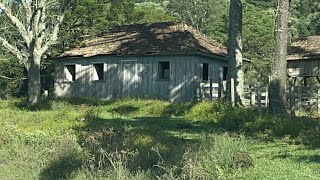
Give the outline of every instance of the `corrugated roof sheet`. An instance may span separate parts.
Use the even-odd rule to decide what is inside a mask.
[[[154,23],[130,25],[122,26],[111,31],[94,37],[92,37],[85,41],[83,47],[80,47],[69,50],[60,55],[60,57],[71,57],[78,56],[89,57],[99,55],[107,55],[116,54],[131,55],[154,54],[203,54],[222,56],[227,57],[227,51],[226,47],[216,41],[210,40],[198,31],[191,27],[183,23],[178,23],[170,22],[168,23]]]

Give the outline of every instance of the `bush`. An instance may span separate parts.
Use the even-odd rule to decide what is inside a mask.
[[[184,154],[183,159],[181,164],[182,166],[180,172],[178,168],[174,167],[169,170],[164,174],[164,178],[179,179],[218,179],[225,178],[240,168],[247,168],[253,166],[253,160],[250,155],[250,151],[253,147],[254,143],[248,141],[242,136],[232,136],[226,133],[222,135],[212,135],[199,146],[195,148],[191,148]]]
[[[226,130],[233,131],[246,131],[250,130],[251,127],[246,127],[246,125],[248,122],[252,122],[256,121],[257,117],[255,112],[251,109],[239,107],[237,108],[233,108],[229,107],[226,111],[223,112],[223,116],[221,118],[218,123],[218,126]]]
[[[206,122],[217,122],[221,120],[224,115],[225,112],[228,108],[227,104],[223,101],[215,101],[211,102],[205,101],[204,102],[200,102],[193,106],[191,109],[186,115],[187,118],[199,121]]]
[[[298,140],[299,142],[305,145],[310,145],[318,147],[320,146],[320,127],[319,123],[316,127],[312,127],[302,131],[299,133]]]
[[[98,177],[102,177],[108,179],[150,179],[150,175],[148,171],[142,171],[140,168],[141,164],[135,161],[140,154],[140,152],[136,150],[132,150],[127,146],[129,142],[128,141],[127,133],[123,129],[113,128],[104,128],[99,131],[84,131],[81,135],[80,142],[82,145],[82,149],[86,155],[85,161],[83,167],[83,168],[86,173],[85,177],[93,179]],[[146,158],[144,163],[148,163]]]

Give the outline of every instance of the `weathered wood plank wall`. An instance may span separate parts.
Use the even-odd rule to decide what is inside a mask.
[[[209,78],[218,84],[221,69],[225,66],[227,66],[227,62],[222,60],[214,59],[203,56],[188,55],[160,56],[151,55],[149,56],[104,56],[84,58],[59,60],[56,64],[55,93],[58,96],[71,96],[94,97],[105,99],[111,99],[120,98],[128,96],[147,97],[152,98],[167,99],[175,102],[188,101],[196,98],[196,89],[202,79],[202,63],[209,63]],[[158,74],[159,61],[170,61],[170,80],[159,79]],[[95,81],[93,79],[94,69],[93,64],[103,63],[104,69],[103,80]],[[65,77],[65,65],[76,65],[76,81],[68,81]]]
[[[294,60],[288,61],[287,66],[288,75],[294,77],[301,77],[316,76],[320,76],[320,59],[310,59],[306,60]]]

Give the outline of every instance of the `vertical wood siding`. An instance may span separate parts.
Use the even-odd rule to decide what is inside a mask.
[[[55,93],[58,96],[70,96],[93,97],[105,99],[112,99],[130,96],[165,99],[175,102],[188,101],[195,99],[196,89],[202,79],[202,63],[209,63],[209,79],[213,79],[214,82],[218,82],[222,67],[227,66],[227,61],[219,60],[201,56],[190,55],[178,56],[162,56],[148,55],[139,57],[119,56],[101,56],[97,57],[59,60],[56,64]],[[158,65],[159,61],[170,61],[170,80],[159,79]],[[104,76],[103,80],[93,81],[92,76],[94,72],[93,63],[104,63]],[[76,80],[71,82],[66,81],[64,73],[64,66],[76,64]]]
[[[297,77],[310,76],[320,76],[320,59],[314,59],[312,60],[296,60],[288,61],[287,65],[288,67],[287,71],[289,76]]]

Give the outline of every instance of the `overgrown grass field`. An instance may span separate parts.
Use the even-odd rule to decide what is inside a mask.
[[[232,108],[222,101],[174,104],[164,101],[154,100],[127,99],[116,101],[104,101],[93,99],[69,99],[45,100],[32,107],[28,107],[25,99],[0,100],[0,179],[172,179],[298,179],[320,179],[320,129],[318,118],[300,117],[291,120],[287,115],[277,116],[265,114],[257,114],[255,110],[242,108]]]

